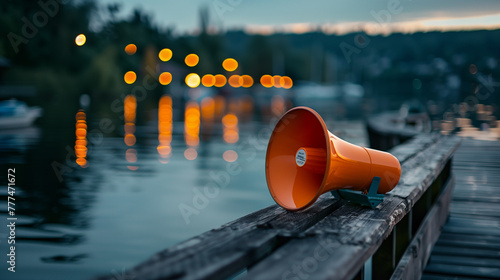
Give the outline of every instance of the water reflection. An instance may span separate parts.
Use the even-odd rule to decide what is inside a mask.
[[[197,152],[195,148],[199,145],[200,121],[200,109],[198,103],[194,101],[187,101],[185,111],[184,130],[185,142],[188,147],[184,153],[184,156],[189,160],[194,160],[197,156]]]
[[[126,150],[125,157],[128,162],[133,164],[137,162],[137,149],[131,148],[136,144],[135,129],[136,131],[135,123],[136,119],[137,103],[135,96],[131,95],[127,95],[124,100],[124,122],[125,120],[124,129],[125,134],[124,137],[124,141],[127,146],[132,147],[130,148]],[[129,165],[126,167],[130,170],[134,171],[138,169],[138,166],[134,165]]]
[[[172,99],[169,95],[165,95],[160,98],[159,104],[158,115],[158,133],[159,131],[158,139],[159,145],[157,146],[157,150],[159,154],[159,161],[164,164],[168,162],[170,157],[172,153],[172,148],[171,144],[172,140],[173,120]]]
[[[224,116],[222,120],[223,128],[223,138],[226,143],[231,144],[237,143],[239,139],[238,119],[235,114],[229,113]]]
[[[76,136],[75,147],[76,163],[81,167],[85,168],[89,165],[86,159],[87,153],[87,140],[86,138],[87,132],[86,115],[82,108],[77,113],[75,117],[76,119],[75,132]]]

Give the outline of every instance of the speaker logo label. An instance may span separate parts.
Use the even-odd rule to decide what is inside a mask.
[[[305,164],[306,160],[306,153],[304,149],[299,149],[296,154],[296,164],[301,167]]]

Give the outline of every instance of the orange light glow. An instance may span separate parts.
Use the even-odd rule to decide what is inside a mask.
[[[226,143],[232,144],[236,143],[239,139],[238,126],[238,119],[235,114],[229,113],[224,116],[222,120],[223,126],[223,138]]]
[[[87,142],[86,137],[87,133],[86,116],[85,112],[83,110],[79,110],[75,116],[76,121],[75,128],[76,140],[74,149],[76,158],[76,162],[80,167],[85,168],[89,165],[86,159],[87,155]]]
[[[87,140],[85,139],[77,139],[75,142],[75,146],[86,146],[87,144]]]
[[[198,64],[199,60],[199,59],[198,55],[194,54],[190,54],[185,57],[185,62],[187,66],[192,67],[196,66]]]
[[[86,131],[87,133],[86,129],[78,128],[76,130],[76,135],[78,139],[84,139],[86,136]]]
[[[158,57],[159,55],[160,60],[165,62],[170,60],[171,59],[173,54],[171,50],[167,48],[165,48],[160,51]]]
[[[80,167],[85,168],[88,166],[87,161],[85,158],[80,158],[80,157],[76,159],[76,162]]]
[[[247,88],[251,87],[253,85],[254,81],[252,77],[248,75],[242,75],[240,78],[239,83],[242,87]]]
[[[76,114],[75,119],[78,121],[83,120],[85,123],[86,115],[83,111],[80,111]]]
[[[215,102],[213,98],[211,97],[206,97],[202,99],[201,104],[201,116],[203,121],[209,122],[213,121],[215,114]]]
[[[222,122],[225,127],[236,127],[238,124],[238,119],[235,114],[229,113],[223,117]]]
[[[280,116],[285,113],[285,102],[283,97],[278,95],[276,95],[272,97],[271,104],[271,109],[272,113],[276,116]]]
[[[124,102],[124,116],[126,124],[128,123],[132,123],[132,125],[135,121],[136,115],[137,101],[134,95],[129,95],[125,97]]]
[[[137,151],[134,149],[127,149],[126,154],[126,159],[128,162],[133,163],[137,162]]]
[[[135,124],[131,122],[127,123],[125,123],[124,128],[125,134],[131,134],[135,133]]]
[[[223,159],[228,162],[233,162],[237,160],[238,156],[237,152],[236,152],[233,150],[228,150],[223,153]]]
[[[260,80],[261,83],[263,87],[269,88],[273,86],[274,86],[274,80],[272,76],[268,75],[263,75]]]
[[[75,41],[76,45],[79,46],[83,46],[86,42],[86,36],[83,34],[78,34],[80,35],[76,36]]]
[[[207,74],[203,76],[201,81],[204,87],[210,87],[214,86],[215,82],[215,78],[214,76],[210,74]]]
[[[161,158],[159,162],[165,163],[169,162],[166,160],[161,160],[162,159],[168,159],[171,155],[172,149],[171,144],[172,138],[173,120],[172,103],[172,99],[169,95],[165,95],[160,98],[159,104],[158,115],[158,126],[159,134],[158,138],[159,144],[157,150]]]
[[[124,141],[127,146],[131,146],[135,145],[136,141],[136,139],[135,135],[131,134],[127,134],[126,136],[125,134]]]
[[[219,95],[217,95],[214,97],[215,105],[215,116],[220,119],[223,115],[225,112],[226,102],[224,97]]]
[[[139,167],[137,166],[127,166],[128,169],[132,171],[134,171],[138,170]]]
[[[137,50],[137,46],[134,44],[129,44],[125,47],[125,51],[128,55],[132,55],[135,54]]]
[[[135,72],[131,71],[127,71],[129,72],[126,72],[124,76],[124,80],[127,84],[131,84],[135,82],[137,77]]]
[[[200,119],[200,109],[197,103],[193,101],[189,101],[186,105],[185,116],[185,137],[186,145],[192,147],[199,146]]]
[[[200,82],[200,77],[198,74],[194,73],[191,73],[186,76],[185,81],[186,85],[187,85],[192,88],[195,88],[199,86]]]
[[[280,84],[281,76],[277,75],[276,75],[274,76],[273,77],[273,83],[276,88],[280,88],[283,86]]]
[[[216,74],[218,75],[215,75],[215,81],[214,85],[217,87],[222,87],[226,84],[227,80],[225,76],[220,74]]]
[[[79,128],[81,129],[85,129],[85,130],[87,129],[87,125],[83,122],[77,122],[76,124],[76,128],[79,129]]]
[[[160,84],[165,85],[166,85],[170,84],[172,80],[172,76],[171,73],[167,72],[164,72],[159,75],[159,80]]]
[[[240,81],[240,76],[238,75],[233,75],[229,77],[228,82],[230,85],[231,86],[237,88],[241,86]]]
[[[226,71],[231,72],[236,70],[238,66],[238,62],[234,59],[232,58],[228,58],[224,60],[222,64],[223,67]]]
[[[193,160],[197,158],[198,153],[197,152],[194,148],[189,148],[185,150],[184,154],[185,158],[189,160]]]
[[[280,86],[286,89],[290,89],[293,85],[293,82],[291,78],[287,76],[284,76],[280,78]]]

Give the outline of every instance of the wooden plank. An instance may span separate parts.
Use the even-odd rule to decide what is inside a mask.
[[[438,255],[446,255],[463,256],[481,258],[500,258],[500,251],[496,250],[478,249],[477,248],[473,249],[469,249],[469,248],[465,250],[462,248],[442,246],[435,246],[432,253]]]
[[[445,275],[426,274],[424,274],[421,279],[422,280],[484,280],[484,278],[480,278],[464,277]]]
[[[425,268],[425,272],[441,274],[457,276],[457,275],[464,276],[472,276],[487,277],[491,279],[500,279],[500,268],[483,267],[477,266],[473,267],[460,265],[444,264],[437,264],[431,263]]]
[[[130,274],[135,276],[139,279],[162,279],[166,278],[185,279],[205,279],[229,277],[258,260],[279,246],[284,240],[283,236],[290,236],[303,231],[339,207],[341,203],[330,195],[324,195],[311,207],[301,212],[288,212],[279,206],[274,205],[248,215],[244,217],[198,236],[158,253],[147,261],[131,270]],[[113,279],[112,276],[104,276],[97,279]]]
[[[448,180],[448,181],[436,204],[431,209],[417,231],[415,236],[406,250],[393,273],[390,280],[403,279],[420,279],[424,268],[431,254],[431,249],[439,238],[441,228],[446,221],[448,215],[454,181],[453,177]]]
[[[500,259],[490,258],[477,258],[460,256],[446,255],[445,256],[441,255],[431,255],[431,262],[435,263],[446,264],[450,264],[468,266],[478,266],[485,267],[500,268]]]

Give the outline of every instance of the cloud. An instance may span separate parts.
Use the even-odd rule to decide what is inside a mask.
[[[276,30],[283,32],[303,33],[309,30],[323,29],[328,33],[343,33],[363,29],[376,33],[385,33],[394,30],[404,30],[408,32],[433,29],[459,27],[466,29],[475,28],[486,28],[490,29],[497,24],[491,21],[500,13],[500,1],[494,0],[482,0],[478,1],[462,0],[319,0],[312,1],[292,0],[193,0],[186,1],[168,0],[153,0],[146,2],[142,0],[122,0],[127,12],[134,7],[141,6],[146,10],[153,13],[157,22],[164,26],[175,26],[177,30],[184,32],[190,32],[196,29],[198,25],[198,13],[200,6],[204,5],[210,7],[212,18],[218,26],[226,29],[243,28],[248,32],[267,34]],[[377,27],[375,14],[388,10],[389,5],[396,5],[401,12],[391,14],[386,25]],[[222,13],[215,13],[215,7],[218,2],[230,7]],[[103,0],[105,4],[116,0]]]

